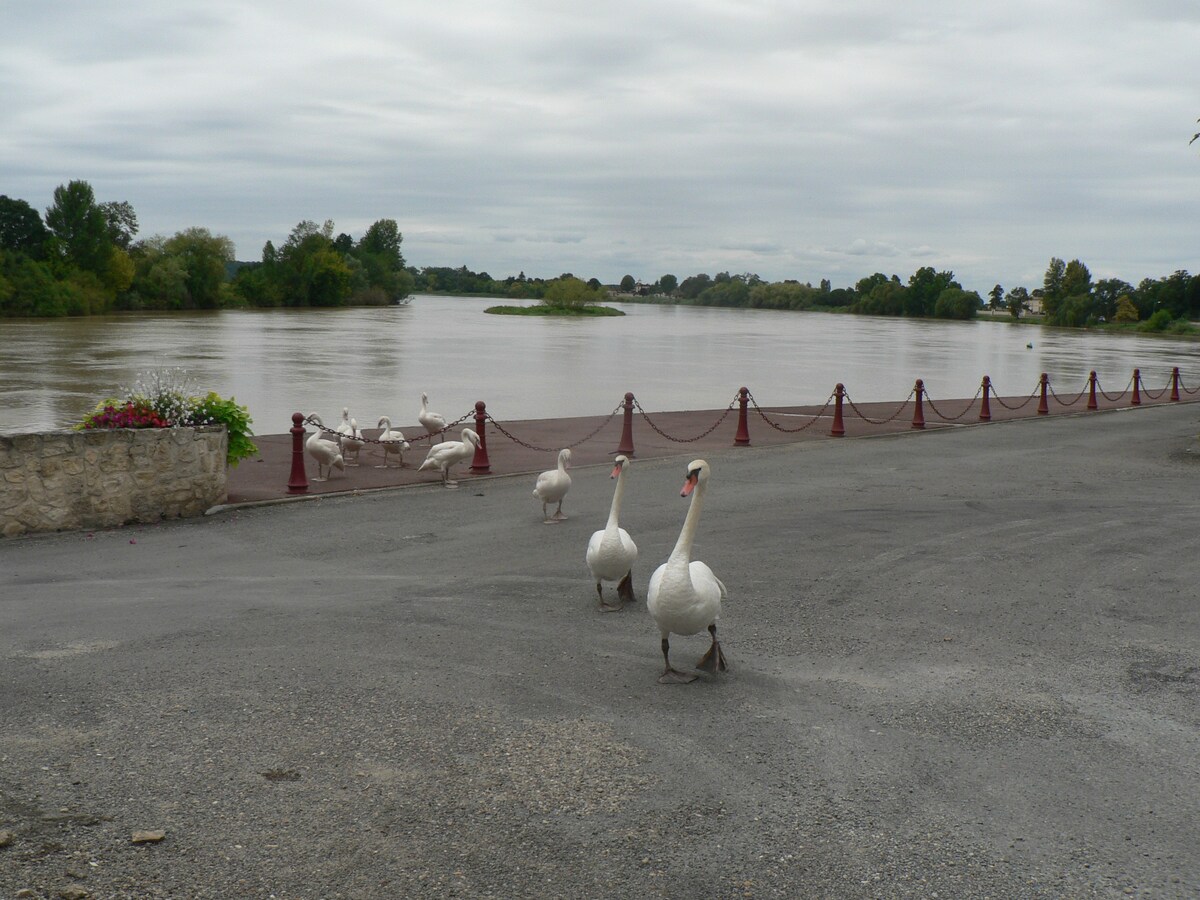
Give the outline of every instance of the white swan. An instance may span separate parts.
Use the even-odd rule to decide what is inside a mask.
[[[378,437],[384,454],[384,463],[376,468],[387,468],[389,455],[394,452],[399,458],[399,467],[404,468],[403,453],[411,448],[401,431],[392,428],[389,416],[382,416],[376,426],[382,430]]]
[[[728,596],[725,586],[705,563],[691,559],[692,546],[710,473],[710,466],[704,460],[696,460],[688,464],[688,474],[680,496],[691,496],[690,506],[677,542],[667,561],[656,569],[650,579],[647,597],[647,607],[662,634],[661,646],[665,667],[658,683],[687,683],[696,679],[696,674],[679,672],[671,666],[669,658],[669,634],[692,635],[707,629],[712,637],[712,646],[696,666],[711,674],[728,669],[717,638],[716,623],[720,613],[722,601]]]
[[[426,457],[418,469],[420,471],[436,468],[440,470],[443,485],[448,488],[457,488],[459,483],[449,480],[450,472],[454,465],[470,460],[480,443],[479,435],[469,428],[463,428],[461,434],[463,440],[438,443],[430,448]]]
[[[426,430],[431,435],[438,434],[444,432],[446,427],[446,422],[445,417],[437,413],[431,412],[427,409],[428,397],[426,393],[422,392],[421,397],[421,407],[418,417],[418,421]]]
[[[568,517],[562,513],[562,502],[571,486],[571,479],[566,469],[571,457],[571,449],[563,449],[558,453],[557,468],[543,472],[538,477],[532,494],[542,502],[545,523],[556,523],[564,520]],[[551,516],[546,512],[549,503],[557,503],[557,511]]]
[[[345,463],[338,442],[321,437],[324,427],[322,421],[318,415],[314,413],[308,417],[307,421],[316,426],[316,430],[309,436],[306,442],[306,451],[316,460],[318,467],[318,475],[313,481],[326,481],[335,467],[345,472]],[[322,474],[323,468],[326,474]]]
[[[363,432],[358,428],[356,419],[352,417],[348,423],[349,429],[346,433],[340,431],[341,427],[339,424],[339,442],[347,466],[358,466],[360,452],[365,443]]]
[[[624,455],[618,455],[615,459],[611,477],[617,479],[606,527],[592,534],[586,552],[586,562],[595,583],[601,609],[606,612],[620,610],[627,603],[636,602],[632,584],[631,568],[637,558],[638,552],[636,545],[626,530],[619,526],[619,515],[625,487],[625,470],[630,460]],[[607,604],[603,598],[602,581],[616,581],[618,600],[616,605]]]

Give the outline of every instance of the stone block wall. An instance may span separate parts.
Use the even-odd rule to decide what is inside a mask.
[[[112,527],[133,522],[150,522],[172,517],[198,516],[226,499],[227,430],[222,426],[155,429],[116,429],[0,435],[0,533],[7,538],[25,533]]]

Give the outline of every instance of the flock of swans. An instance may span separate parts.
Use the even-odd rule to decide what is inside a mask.
[[[327,429],[319,415],[313,412],[305,420],[317,427],[305,442],[306,452],[316,461],[318,472],[313,481],[322,482],[328,480],[334,468],[344,472],[347,466],[358,466],[360,451],[367,441],[355,418],[350,416],[348,407],[343,407],[341,421],[333,431]],[[450,476],[454,466],[471,459],[480,442],[478,434],[470,428],[463,428],[460,441],[445,441],[432,445],[417,471],[438,470],[444,487],[455,488],[459,485]],[[375,441],[383,448],[384,460],[377,468],[390,468],[390,457],[395,454],[398,468],[404,466],[404,453],[412,448],[401,430],[393,428],[390,417],[381,416],[376,424],[381,433]],[[428,409],[428,394],[422,393],[418,421],[430,436],[444,433],[447,426],[445,417]],[[337,439],[326,438],[324,434],[335,434]]]
[[[681,496],[690,498],[688,511],[677,542],[669,556],[651,575],[647,595],[647,608],[660,631],[664,670],[658,681],[663,684],[688,684],[698,677],[696,673],[680,671],[670,664],[670,634],[686,636],[708,631],[711,637],[711,645],[696,667],[712,675],[728,669],[717,635],[717,623],[723,602],[728,595],[725,585],[704,562],[692,559],[692,548],[712,467],[705,460],[689,462]],[[620,515],[630,460],[624,455],[617,455],[610,477],[616,481],[606,527],[591,534],[584,557],[595,585],[601,611],[615,612],[636,601],[632,580],[632,568],[639,550],[628,532],[620,526]],[[567,518],[561,512],[562,501],[571,485],[566,469],[571,450],[565,449],[559,452],[557,468],[539,474],[533,494],[542,502],[544,522],[555,523]],[[605,601],[603,582],[616,582],[616,603]],[[554,515],[546,515],[551,502],[559,504]]]
[[[670,664],[669,635],[689,636],[708,630],[712,644],[696,667],[712,675],[728,669],[717,635],[717,621],[728,590],[705,562],[692,559],[692,548],[712,467],[704,459],[690,462],[680,496],[691,499],[679,537],[667,560],[650,577],[646,599],[647,608],[660,632],[664,669],[658,681],[664,685],[694,682],[698,674],[678,670]],[[630,461],[625,455],[617,455],[610,477],[616,481],[606,527],[591,534],[584,557],[594,583],[601,611],[616,612],[636,601],[631,572],[638,555],[637,545],[619,521]],[[330,433],[316,413],[306,419],[318,428],[306,440],[306,450],[319,466],[316,481],[327,481],[335,468],[344,472],[347,466],[359,466],[359,454],[367,440],[347,408],[343,408],[341,423]],[[543,522],[554,525],[567,519],[561,507],[571,485],[569,448],[559,451],[556,468],[539,474],[532,494],[542,504]],[[438,470],[445,488],[458,487],[451,475],[454,467],[471,459],[481,440],[471,428],[463,428],[460,441],[442,441],[431,446],[417,471]],[[404,453],[412,448],[400,430],[394,428],[386,415],[377,421],[385,460],[378,468],[388,467],[393,453],[402,468]],[[418,420],[430,437],[445,432],[446,418],[428,410],[428,395],[422,392]],[[603,582],[616,582],[616,602],[605,600]],[[323,436],[327,433],[336,435],[336,440]],[[548,512],[551,504],[557,505],[553,513]]]

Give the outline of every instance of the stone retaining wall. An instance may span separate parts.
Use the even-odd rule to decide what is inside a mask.
[[[6,538],[26,533],[111,527],[133,522],[149,522],[171,517],[197,516],[226,499],[227,430],[221,426],[156,429],[116,429],[0,435],[0,531]]]

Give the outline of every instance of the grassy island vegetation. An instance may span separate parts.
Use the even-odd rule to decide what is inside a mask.
[[[570,275],[565,275],[549,284],[538,304],[533,306],[495,306],[487,308],[484,312],[503,315],[590,317],[605,316],[623,316],[624,311],[601,305],[602,301],[608,298],[608,292],[598,283],[592,285]]]
[[[1159,279],[1145,278],[1136,285],[1112,277],[1095,281],[1082,261],[1051,258],[1040,288],[994,286],[985,297],[961,286],[952,271],[923,266],[906,279],[877,272],[842,288],[790,279],[771,283],[752,273],[695,274],[681,280],[669,273],[648,284],[627,275],[610,287],[566,273],[549,280],[520,274],[501,279],[463,267],[409,267],[401,253],[402,236],[395,219],[378,219],[359,239],[335,231],[333,222],[301,221],[278,247],[267,240],[259,261],[235,261],[232,240],[199,227],[137,240],[137,217],[129,202],[98,202],[88,182],[72,181],[57,188],[44,216],[25,201],[0,195],[0,316],[75,316],[125,311],[218,309],[252,307],[337,307],[399,304],[415,293],[496,297],[532,305],[490,307],[486,312],[506,315],[593,316],[623,315],[620,310],[602,305],[605,300],[758,309],[818,311],[918,318],[973,319],[984,308],[1018,322],[1031,321],[1046,325],[1189,336],[1200,334],[1193,322],[1200,319],[1200,277],[1181,270]]]

